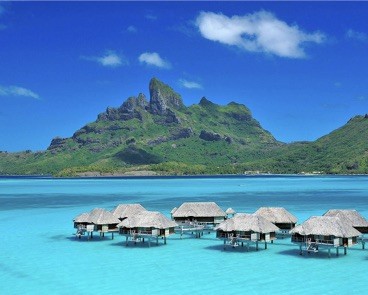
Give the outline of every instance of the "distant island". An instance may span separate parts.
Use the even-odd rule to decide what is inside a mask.
[[[105,112],[99,114],[95,121],[84,126],[68,138],[55,137],[46,151],[37,152],[27,151],[14,153],[0,152],[0,175],[30,175],[77,176],[169,175],[255,174],[269,173],[296,174],[368,174],[368,116],[357,116],[349,120],[346,125],[312,142],[297,142],[288,144],[277,141],[272,134],[263,128],[246,106],[233,102],[223,106],[218,105],[203,97],[199,103],[188,107],[184,105],[181,96],[170,87],[154,77],[149,84],[149,100],[142,93],[128,98],[119,108],[108,107]]]

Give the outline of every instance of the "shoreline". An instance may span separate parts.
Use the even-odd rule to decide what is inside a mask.
[[[7,179],[5,178],[14,179],[18,178],[27,179],[27,178],[34,179],[97,179],[176,179],[181,178],[185,179],[196,178],[254,178],[261,177],[259,178],[276,177],[357,177],[361,177],[368,176],[368,174],[273,174],[269,173],[249,174],[214,174],[192,175],[160,175],[132,174],[128,174],[120,173],[122,174],[104,175],[81,175],[73,176],[55,177],[51,175],[0,175],[0,179]]]

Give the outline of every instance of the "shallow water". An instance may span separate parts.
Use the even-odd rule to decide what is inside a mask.
[[[224,251],[220,240],[216,240],[213,234],[197,239],[186,237],[181,240],[177,235],[169,237],[167,245],[152,246],[142,245],[124,247],[122,236],[117,236],[112,241],[110,237],[78,240],[74,238],[73,217],[96,207],[111,209],[119,203],[140,203],[149,210],[159,210],[168,216],[173,207],[178,207],[183,201],[216,201],[224,210],[230,206],[238,212],[253,212],[261,206],[283,206],[303,221],[312,215],[320,215],[330,208],[355,208],[368,219],[368,177],[359,176],[353,177],[293,177],[264,177],[129,179],[52,179],[0,178],[0,219],[1,231],[0,254],[0,294],[116,294],[213,294],[217,293],[234,294],[245,293],[254,294],[283,293],[304,294],[337,294],[366,291],[368,250],[362,250],[360,245],[348,250],[348,255],[332,256],[329,260],[327,253],[299,256],[298,248],[287,239],[279,240],[258,252],[240,247]]]

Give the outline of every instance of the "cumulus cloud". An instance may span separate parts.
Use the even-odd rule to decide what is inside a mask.
[[[29,97],[35,99],[40,99],[40,96],[36,93],[28,89],[22,87],[16,86],[1,86],[0,84],[0,96],[18,96]]]
[[[127,32],[132,33],[137,33],[138,30],[137,29],[135,26],[131,25],[132,26],[127,27]]]
[[[203,88],[201,84],[198,83],[193,81],[189,81],[184,79],[179,79],[179,83],[182,87],[190,89],[201,89]]]
[[[96,62],[103,66],[107,67],[111,67],[113,68],[125,65],[129,64],[128,63],[127,59],[123,56],[116,53],[114,51],[108,50],[103,55],[99,56],[82,56],[83,59]]]
[[[166,60],[162,59],[158,53],[154,52],[145,52],[140,55],[138,59],[139,59],[140,63],[143,63],[151,66],[155,66],[160,68],[164,68],[168,69],[171,68],[171,64]]]
[[[346,38],[357,40],[363,42],[367,42],[368,40],[368,34],[364,33],[365,32],[360,32],[350,29],[346,32],[345,36],[348,37]]]
[[[319,32],[307,33],[303,31],[296,25],[289,25],[285,22],[276,18],[272,13],[265,11],[261,11],[242,16],[236,16],[229,17],[220,13],[206,12],[201,12],[196,20],[196,25],[204,38],[224,44],[238,47],[244,50],[252,52],[261,52],[287,58],[304,58],[306,55],[303,46],[307,43],[314,43],[318,44],[323,42],[325,38],[324,34]]]

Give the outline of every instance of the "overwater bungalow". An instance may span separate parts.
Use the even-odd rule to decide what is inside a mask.
[[[173,219],[173,214],[177,209],[177,207],[175,207],[170,211],[171,217],[172,221]]]
[[[226,213],[214,202],[187,202],[183,204],[179,208],[178,207],[172,215],[174,221],[175,221],[179,224],[186,224],[189,222],[196,222],[194,223],[205,225],[206,227],[211,226],[217,225],[224,221],[226,217]]]
[[[276,231],[280,229],[269,221],[261,216],[253,214],[238,213],[232,218],[228,219],[219,224],[216,229],[218,238],[224,241],[224,249],[226,245],[236,247],[240,245],[243,246],[245,242],[249,251],[249,244],[256,244],[256,250],[258,250],[258,242],[265,242],[265,249],[267,249],[267,243],[273,241],[276,237]]]
[[[236,211],[232,208],[231,207],[229,208],[225,211],[226,215],[226,218],[230,218],[235,216],[234,215],[236,214]]]
[[[357,230],[363,234],[368,234],[368,222],[359,212],[355,210],[339,209],[332,209],[323,214],[323,216],[328,216],[337,217],[345,223],[347,223],[354,227]]]
[[[148,240],[148,244],[150,247],[151,240],[156,240],[157,245],[160,237],[164,240],[164,244],[166,244],[166,238],[174,233],[174,229],[177,225],[177,223],[169,219],[160,212],[147,211],[143,211],[133,216],[131,216],[125,219],[117,225],[120,234],[126,237],[126,245],[128,245],[128,240],[132,241],[136,244],[138,242],[144,242],[146,238]]]
[[[265,218],[277,226],[280,229],[275,233],[278,235],[282,237],[289,235],[289,231],[294,228],[296,224],[298,219],[292,214],[282,207],[261,207],[254,213],[257,215],[261,216]]]
[[[121,221],[110,212],[104,209],[100,208],[94,208],[91,212],[82,214],[78,216],[74,219],[74,226],[78,225],[77,226],[77,232],[76,234],[79,238],[87,232],[88,238],[93,236],[93,232],[100,232],[100,237],[104,237],[105,233],[111,233],[114,239],[114,232],[117,232],[116,225]]]
[[[74,224],[74,228],[81,228],[86,227],[86,226],[89,222],[88,216],[89,218],[89,213],[85,212],[87,213],[83,213],[77,216],[73,219]]]
[[[289,232],[292,234],[291,241],[299,246],[300,250],[300,255],[302,255],[304,251],[309,253],[313,252],[316,253],[323,249],[328,250],[329,256],[331,249],[336,248],[336,255],[339,256],[339,247],[343,247],[345,255],[347,252],[347,248],[357,244],[357,239],[362,234],[349,224],[344,222],[337,217],[323,216],[312,216],[302,224],[297,226]]]
[[[125,218],[133,216],[143,211],[147,211],[142,205],[138,204],[118,204],[112,211],[111,209],[111,213],[115,216],[120,219],[120,221],[124,220]]]

